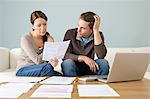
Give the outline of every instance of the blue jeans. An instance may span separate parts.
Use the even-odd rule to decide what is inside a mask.
[[[42,63],[44,64],[34,65],[28,66],[21,68],[17,71],[16,76],[57,76],[62,74],[56,71],[54,71],[54,69],[52,65],[48,63]]]
[[[71,59],[66,59],[68,60],[64,60],[61,65],[63,74],[65,75],[63,76],[75,76],[90,75],[108,75],[109,71],[109,64],[107,60],[103,59],[97,59],[96,62],[98,64],[99,68],[100,69],[95,72],[92,72],[89,67],[90,66],[88,66],[83,62],[78,62],[74,61]]]

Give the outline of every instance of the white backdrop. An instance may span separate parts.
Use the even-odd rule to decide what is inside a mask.
[[[87,11],[92,11],[98,14],[101,18],[101,30],[104,34],[107,47],[143,47],[150,46],[150,13],[149,0],[1,0],[0,3],[0,41],[1,46],[7,47],[9,48],[20,47],[20,39],[21,35],[27,32],[31,32],[31,26],[29,18],[32,11],[37,10],[42,10],[48,17],[48,30],[51,34],[54,37],[55,41],[62,41],[63,39],[64,33],[65,33],[67,29],[73,28],[77,26],[78,19],[80,14]]]

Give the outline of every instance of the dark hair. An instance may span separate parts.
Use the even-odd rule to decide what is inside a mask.
[[[89,22],[89,26],[92,30],[95,20],[93,16],[96,15],[94,12],[89,12],[91,11],[83,13],[80,15],[80,19],[85,20],[83,21]]]
[[[31,24],[33,25],[35,20],[38,18],[42,18],[46,20],[47,22],[48,20],[48,19],[46,15],[41,11],[36,11],[32,12],[30,19]]]
[[[46,15],[41,11],[36,11],[32,12],[30,19],[31,24],[33,25],[35,20],[38,18],[42,18],[46,20],[47,22],[48,20],[48,19]],[[47,31],[46,33],[43,37],[43,42],[47,41],[47,37],[50,35]],[[33,30],[34,30],[34,29],[33,28]]]

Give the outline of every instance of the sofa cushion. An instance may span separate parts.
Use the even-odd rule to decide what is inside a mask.
[[[110,69],[112,65],[115,57],[116,53],[121,52],[131,52],[135,51],[135,48],[107,48],[107,54],[105,58],[107,60],[108,60],[110,67]]]
[[[19,48],[13,48],[15,49],[10,50],[10,68],[12,69],[17,67],[17,63],[18,57],[19,57],[21,53],[21,49]]]
[[[7,48],[0,47],[0,71],[1,71],[5,70],[9,68],[9,49]]]

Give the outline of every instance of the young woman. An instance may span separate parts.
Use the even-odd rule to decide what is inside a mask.
[[[53,39],[47,31],[47,20],[48,20],[46,15],[41,11],[34,11],[31,15],[30,19],[32,26],[32,31],[23,35],[21,38],[21,54],[19,59],[18,60],[18,64],[16,72],[16,76],[45,76],[62,75],[54,70],[54,65],[55,67],[58,63],[58,61],[59,60],[55,59],[48,61],[50,62],[44,61],[42,59],[43,52],[44,42],[49,41],[47,42],[51,42],[55,41]]]

